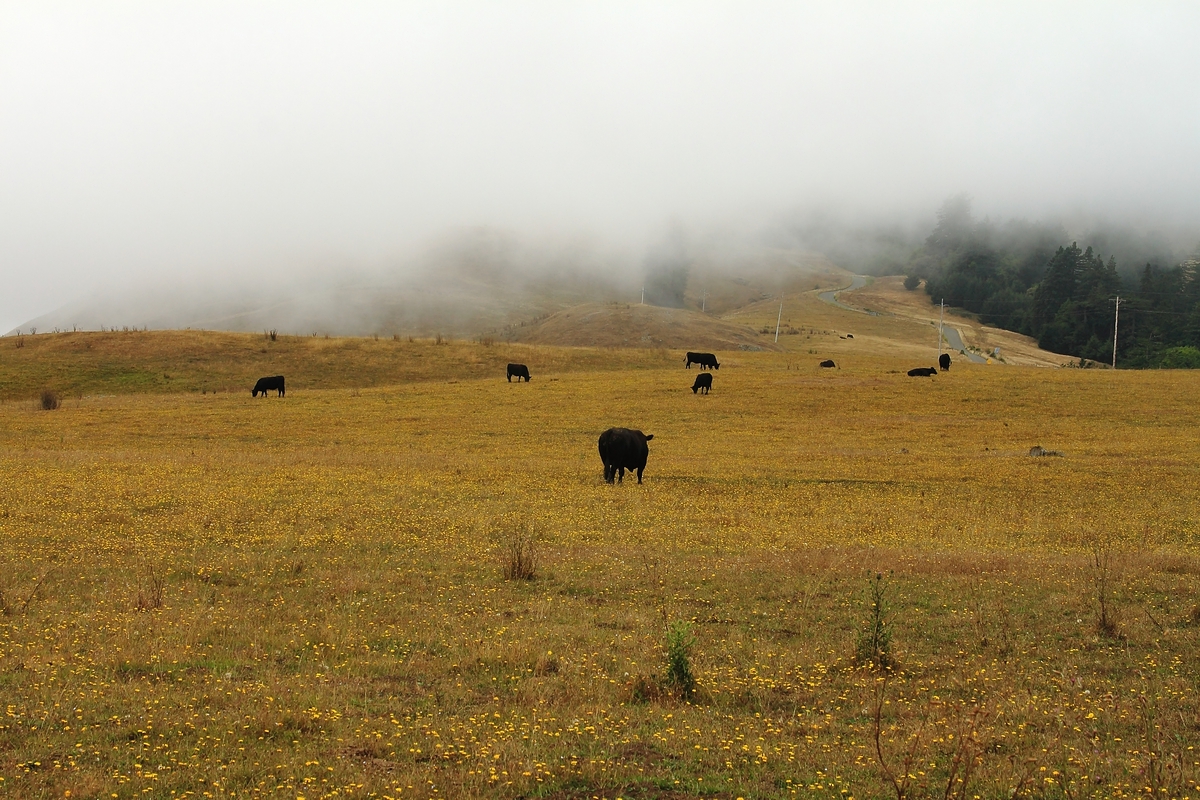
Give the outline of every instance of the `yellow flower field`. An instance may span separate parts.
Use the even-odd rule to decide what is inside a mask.
[[[901,359],[850,358],[837,370],[818,370],[814,355],[726,352],[709,396],[693,395],[681,358],[660,351],[586,352],[587,368],[571,367],[571,350],[524,347],[534,382],[507,384],[493,348],[459,343],[456,351],[474,371],[361,389],[290,388],[286,398],[251,399],[249,391],[69,395],[55,412],[18,398],[0,405],[0,796],[19,797],[858,797],[1200,797],[1200,536],[1200,374],[961,366],[933,379],[908,379]],[[604,485],[595,439],[614,424],[654,433],[644,484]],[[668,626],[690,622],[696,693],[687,701],[665,680]],[[855,650],[871,620],[871,583],[883,586],[892,670],[862,663]],[[502,558],[515,537],[533,537],[536,579],[505,581]],[[1063,455],[1031,458],[1035,444]]]

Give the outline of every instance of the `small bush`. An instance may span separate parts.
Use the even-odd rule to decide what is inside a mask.
[[[552,651],[548,651],[545,655],[539,657],[534,667],[534,675],[543,677],[549,675],[557,674],[561,668],[558,659],[553,655]]]
[[[696,681],[692,670],[690,657],[692,649],[696,642],[689,623],[682,621],[676,621],[670,625],[667,631],[667,669],[665,683],[676,691],[683,700],[690,700],[696,692]]]
[[[639,674],[626,684],[629,700],[636,703],[646,703],[657,701],[662,695],[662,689],[657,681],[643,674]]]
[[[1114,604],[1113,589],[1114,577],[1113,572],[1111,543],[1107,537],[1098,537],[1093,545],[1090,565],[1092,569],[1093,586],[1097,608],[1097,631],[1103,636],[1110,638],[1120,638],[1118,615]]]
[[[882,573],[878,573],[870,584],[870,595],[867,624],[857,639],[855,656],[856,664],[869,665],[877,669],[891,669],[894,663],[891,653],[892,623],[888,616],[887,600],[888,584],[884,579]]]
[[[139,578],[137,594],[135,602],[135,609],[140,612],[160,609],[163,604],[165,585],[165,580],[159,572],[151,572],[145,577],[145,581]]]
[[[522,530],[517,530],[511,533],[505,543],[503,554],[503,564],[504,576],[506,580],[534,580],[536,576],[537,559],[536,544],[532,527]]]
[[[59,408],[61,404],[61,396],[56,392],[50,389],[46,389],[41,392],[40,399],[40,405],[43,410],[55,410]]]
[[[272,329],[268,332],[268,336],[271,341],[277,341],[277,333],[276,329]]]
[[[25,342],[24,337],[18,335],[16,343],[16,348],[25,348]]]
[[[915,275],[909,275],[904,279],[903,285],[906,290],[913,291],[920,285],[920,278]]]

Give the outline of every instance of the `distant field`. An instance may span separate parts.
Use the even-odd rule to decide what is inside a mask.
[[[535,379],[560,371],[638,369],[649,365],[660,366],[675,358],[662,349],[649,353],[573,348],[533,348],[522,344],[399,338],[315,337],[279,336],[274,341],[264,334],[187,331],[116,331],[45,334],[0,338],[0,400],[32,399],[43,389],[55,390],[69,400],[85,395],[142,393],[227,392],[249,393],[258,377],[283,373],[289,389],[365,388],[421,381],[465,380],[505,374],[505,365],[511,361],[528,363]]]
[[[1113,372],[957,365],[933,379],[906,378],[927,328],[911,323],[913,340],[885,339],[884,321],[813,307],[804,331],[780,337],[787,353],[723,352],[710,397],[692,395],[678,352],[358,340],[266,340],[209,334],[120,334],[1,341],[4,396],[0,419],[0,795],[14,797],[608,797],[896,797],[877,754],[910,797],[1199,797],[1200,495],[1200,376],[1185,372]],[[613,424],[655,433],[644,484],[604,485],[595,438]],[[688,622],[696,692],[688,701],[666,678],[667,627]],[[885,587],[882,631],[890,634],[890,673],[855,658],[871,622],[871,583]],[[507,547],[531,534],[537,548],[536,580],[504,580]],[[294,374],[287,398],[250,399],[251,379],[278,371]],[[36,410],[31,398],[51,377],[68,395],[58,411]],[[518,357],[535,369],[531,384],[505,383],[502,363]],[[743,313],[748,325],[769,316],[766,302]],[[821,371],[814,361],[831,353],[842,368]],[[1034,444],[1063,454],[1030,458]]]

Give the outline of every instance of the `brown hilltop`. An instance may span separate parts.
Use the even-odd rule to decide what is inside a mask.
[[[504,335],[513,341],[531,344],[550,344],[562,346],[614,348],[665,348],[691,350],[780,350],[769,338],[758,334],[753,329],[693,310],[659,307],[647,305],[611,304],[584,304],[565,309],[533,322],[509,328]]]

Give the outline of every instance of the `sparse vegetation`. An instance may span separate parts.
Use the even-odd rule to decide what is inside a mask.
[[[40,407],[44,410],[57,410],[61,404],[61,396],[56,392],[49,389],[44,389],[40,394]]]
[[[503,572],[506,580],[530,581],[536,579],[537,561],[537,547],[536,540],[532,526],[517,528],[510,531],[507,536],[503,546]]]
[[[878,573],[868,584],[868,612],[865,624],[858,637],[855,650],[855,659],[858,664],[881,670],[891,669],[894,664],[891,652],[892,624],[887,606],[888,585],[882,573]]]
[[[1116,638],[1119,634],[1119,624],[1118,615],[1114,604],[1113,589],[1114,578],[1113,571],[1113,546],[1110,535],[1100,534],[1095,537],[1092,544],[1090,566],[1096,610],[1096,624],[1098,632],[1105,637]]]
[[[133,607],[138,611],[148,611],[161,609],[163,604],[165,588],[165,578],[158,570],[148,570],[139,575],[135,602]]]

